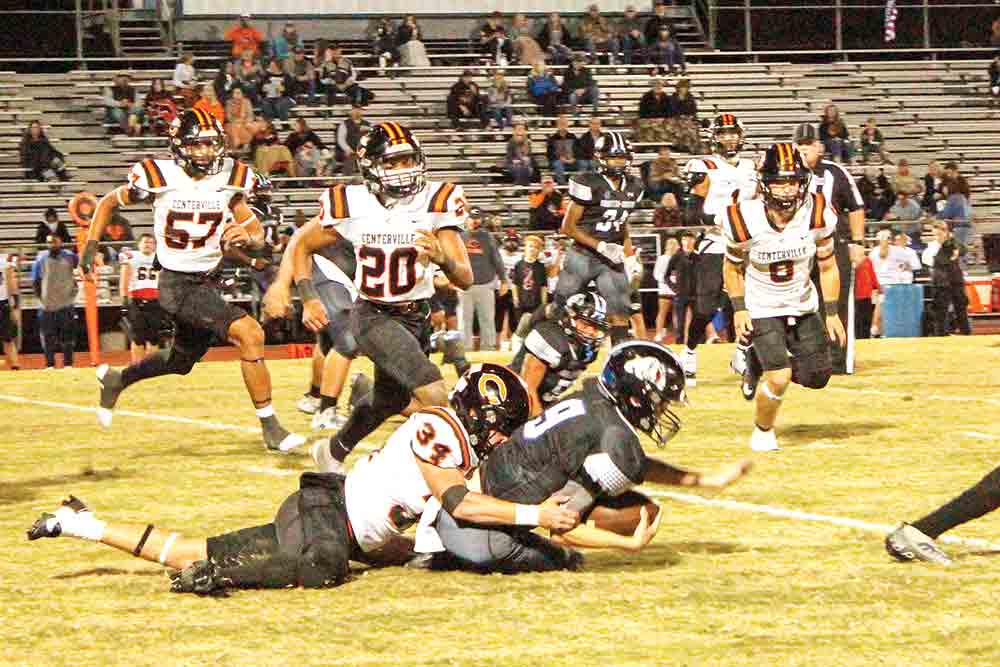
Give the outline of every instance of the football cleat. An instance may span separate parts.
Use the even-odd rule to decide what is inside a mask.
[[[734,350],[734,353],[730,361],[730,367],[734,374],[738,376],[742,376],[746,369],[747,365],[746,350],[738,347]]]
[[[323,473],[334,473],[343,475],[346,474],[346,467],[344,463],[339,461],[332,456],[329,445],[331,441],[327,438],[322,438],[314,442],[311,448],[311,455],[319,471]]]
[[[296,406],[299,411],[308,414],[315,414],[319,408],[320,402],[320,398],[306,393],[297,401]]]
[[[754,430],[751,437],[751,449],[756,452],[765,452],[778,450],[779,448],[773,428],[769,430],[764,431],[755,426]]]
[[[193,563],[186,568],[170,575],[171,581],[171,591],[177,593],[194,593],[198,595],[223,595],[226,589],[233,587],[233,582],[222,575],[218,567],[210,560],[201,560]]]
[[[311,423],[312,430],[325,430],[336,431],[343,427],[347,420],[347,416],[339,413],[336,406],[332,406],[323,411],[314,413]]]
[[[84,502],[74,496],[70,495],[62,501],[60,507],[53,513],[44,512],[27,531],[27,536],[29,541],[47,537],[54,538],[63,535],[63,522],[74,519],[74,515],[91,512]]]
[[[100,395],[100,404],[97,410],[98,420],[102,427],[106,428],[110,427],[113,417],[113,410],[120,394],[124,389],[120,372],[111,368],[106,364],[102,364],[95,371],[101,388]]]
[[[919,560],[946,566],[953,564],[951,558],[935,544],[934,540],[913,526],[904,522],[886,536],[884,544],[887,552],[895,559],[905,562]]]
[[[372,382],[364,373],[358,372],[353,377],[351,383],[350,404],[353,409],[360,405],[367,405],[371,403]]]
[[[305,438],[299,435],[291,433],[278,424],[268,426],[264,426],[262,430],[265,447],[268,451],[285,454],[305,443]]]
[[[741,392],[745,400],[752,401],[755,397],[763,371],[755,352],[751,349],[746,352],[745,357],[745,366],[742,374],[741,387]]]

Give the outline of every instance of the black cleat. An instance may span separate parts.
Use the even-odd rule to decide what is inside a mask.
[[[59,515],[69,513],[77,514],[90,511],[82,501],[74,496],[70,495],[62,501],[60,506],[55,513],[44,512],[33,524],[27,532],[27,537],[29,541],[45,538],[54,538],[62,535],[62,527]]]
[[[746,351],[746,364],[742,375],[741,390],[743,397],[746,401],[751,401],[754,399],[763,371],[758,358],[754,350],[751,348]]]
[[[910,524],[901,523],[898,527],[886,536],[884,544],[887,552],[895,559],[905,562],[916,560],[920,560],[941,565],[952,565],[952,559],[934,543],[934,540]]]
[[[225,595],[226,589],[232,587],[232,581],[222,576],[217,566],[210,560],[201,560],[193,563],[186,568],[170,575],[171,581],[171,591],[177,593],[193,593],[198,595],[215,596]]]
[[[100,384],[100,403],[97,413],[99,422],[103,427],[107,428],[111,425],[113,410],[120,394],[124,389],[120,371],[112,369],[106,364],[102,364],[96,370],[97,378]]]

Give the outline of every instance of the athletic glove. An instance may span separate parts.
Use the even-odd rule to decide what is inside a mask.
[[[602,240],[597,247],[597,252],[606,258],[611,262],[615,264],[621,264],[624,258],[624,247],[619,244],[608,243]]]

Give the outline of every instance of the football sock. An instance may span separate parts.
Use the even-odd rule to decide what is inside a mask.
[[[975,485],[936,510],[912,524],[916,528],[930,537],[935,538],[957,526],[982,516],[1000,507],[1000,467],[993,470]]]
[[[173,373],[170,362],[170,349],[160,350],[125,368],[121,374],[123,388],[141,380]]]
[[[320,405],[319,409],[321,413],[331,407],[336,407],[338,403],[339,397],[333,397],[321,394],[320,396]]]
[[[106,523],[97,519],[91,511],[75,512],[71,507],[63,506],[56,510],[55,516],[48,521],[59,523],[62,534],[83,539],[98,541],[102,539]]]
[[[272,405],[268,403],[268,405],[258,408],[255,411],[258,418],[263,422],[269,418],[273,419],[275,413]]]
[[[614,346],[629,339],[629,328],[627,324],[625,325],[614,325],[609,328],[612,346]]]
[[[316,398],[321,398],[321,390],[319,385],[311,385],[307,395]]]

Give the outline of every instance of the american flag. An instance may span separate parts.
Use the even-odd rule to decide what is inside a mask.
[[[885,12],[885,21],[884,42],[890,42],[895,41],[896,35],[896,21],[898,14],[898,10],[896,4],[896,0],[887,0]]]

